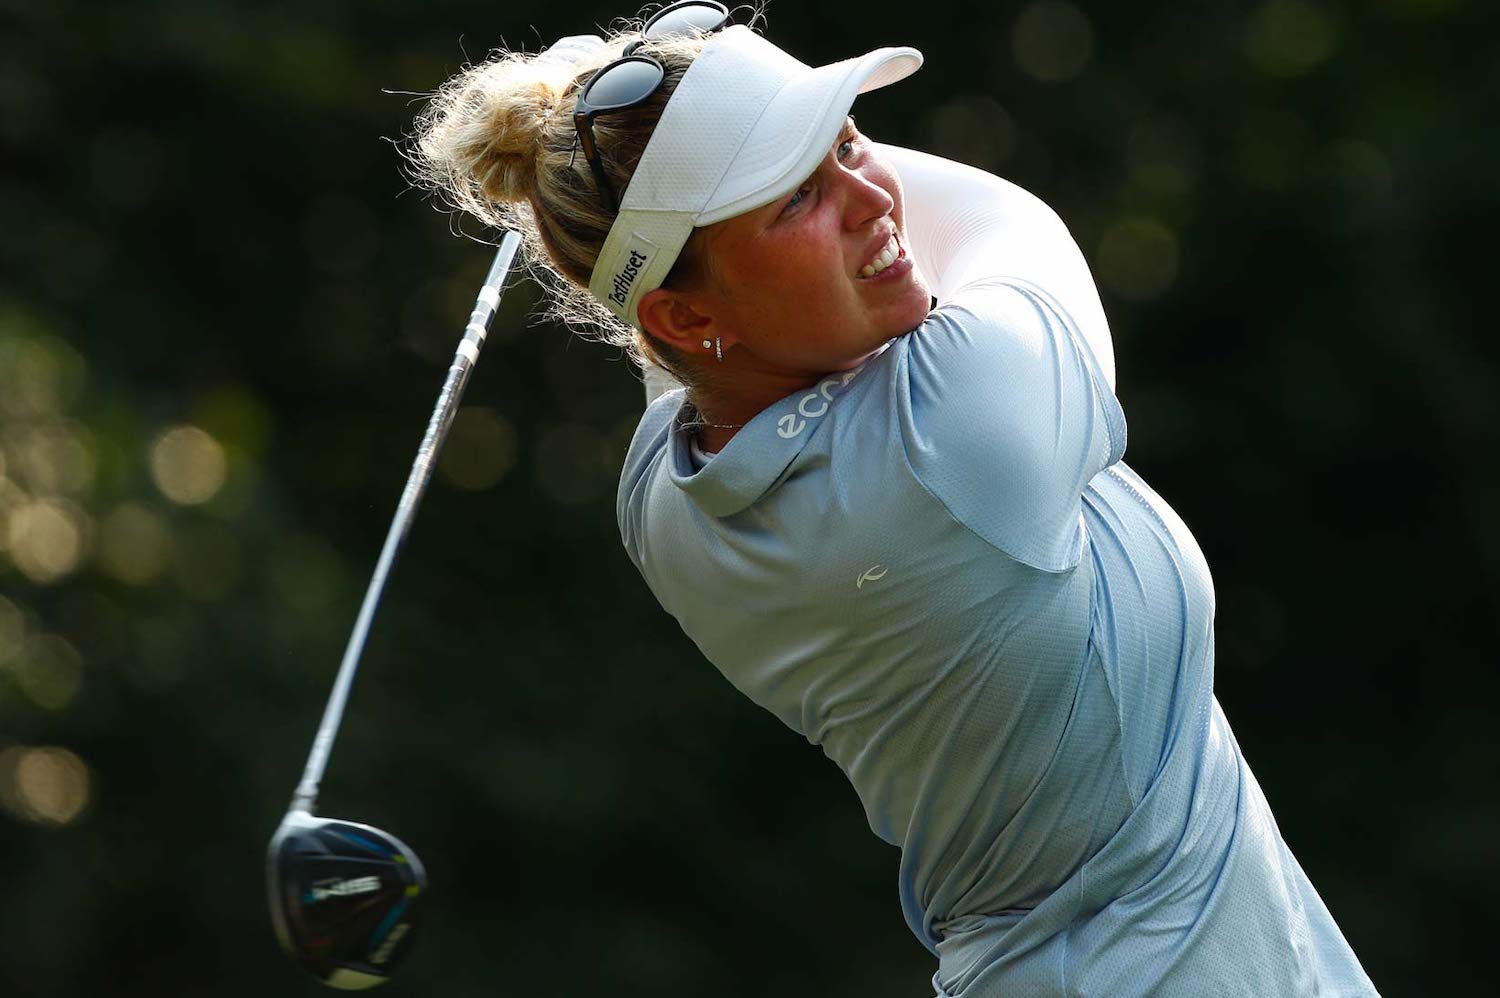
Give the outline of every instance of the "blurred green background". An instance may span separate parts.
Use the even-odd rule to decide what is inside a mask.
[[[0,914],[0,995],[281,995],[325,993],[276,950],[263,901],[262,853],[295,783],[378,547],[490,253],[405,185],[391,141],[407,131],[422,94],[500,42],[528,48],[635,11],[598,3],[0,1]],[[926,52],[926,69],[855,107],[868,134],[972,162],[1034,190],[1060,211],[1094,266],[1115,332],[1131,462],[1178,508],[1209,556],[1219,594],[1217,694],[1293,848],[1377,984],[1387,995],[1484,993],[1500,870],[1497,632],[1500,550],[1496,351],[1481,330],[1480,297],[1492,293],[1500,44],[1490,0],[857,4],[775,0],[768,35],[809,63],[905,42]],[[855,796],[820,753],[733,692],[657,606],[619,547],[612,485],[640,405],[639,387],[619,355],[528,321],[536,291],[523,283],[511,289],[379,618],[324,789],[322,812],[384,826],[417,848],[432,876],[423,936],[388,995],[928,995],[932,961],[903,925],[895,893],[896,852],[868,834]]]

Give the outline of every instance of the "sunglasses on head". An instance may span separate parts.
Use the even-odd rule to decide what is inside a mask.
[[[634,54],[646,42],[681,34],[708,34],[722,29],[731,20],[728,8],[715,0],[681,0],[660,10],[644,23],[640,39],[629,44],[621,57],[594,73],[580,91],[575,108],[574,119],[578,143],[610,211],[618,213],[619,199],[606,177],[593,129],[594,120],[601,116],[630,110],[646,102],[661,85],[665,77],[665,69],[655,58]]]

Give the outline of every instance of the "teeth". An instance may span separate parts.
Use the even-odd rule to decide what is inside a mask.
[[[886,245],[873,261],[862,268],[859,273],[861,277],[870,277],[884,270],[900,256],[899,244],[893,234]]]

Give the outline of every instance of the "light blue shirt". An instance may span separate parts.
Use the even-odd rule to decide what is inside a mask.
[[[967,259],[959,287],[938,279],[940,305],[920,327],[853,372],[835,375],[764,410],[701,469],[692,461],[679,391],[660,397],[644,415],[626,459],[617,502],[623,542],[655,596],[729,682],[826,752],[853,784],[874,834],[900,848],[899,895],[909,927],[940,959],[933,983],[938,995],[1368,995],[1376,992],[1286,844],[1212,694],[1214,592],[1202,552],[1173,510],[1121,461],[1127,436],[1096,293],[1079,300],[1081,257],[1050,273],[988,274],[962,246],[929,244],[915,259],[946,273]],[[923,204],[916,166],[933,171],[934,188],[961,185],[940,166],[904,157],[900,163],[909,203]],[[1053,216],[1033,215],[1025,225],[1061,228]],[[988,186],[992,196],[1019,198],[1015,188]],[[1072,295],[1071,312],[1046,284]]]

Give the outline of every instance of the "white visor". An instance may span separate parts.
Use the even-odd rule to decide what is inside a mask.
[[[621,207],[596,263],[589,291],[619,318],[639,328],[637,307],[642,296],[662,284],[694,228],[752,211],[796,190],[815,170],[839,134],[856,95],[902,80],[921,67],[922,54],[910,47],[878,49],[863,56],[816,68],[809,67],[742,25],[715,34],[687,70],[662,115],[621,200]]]

